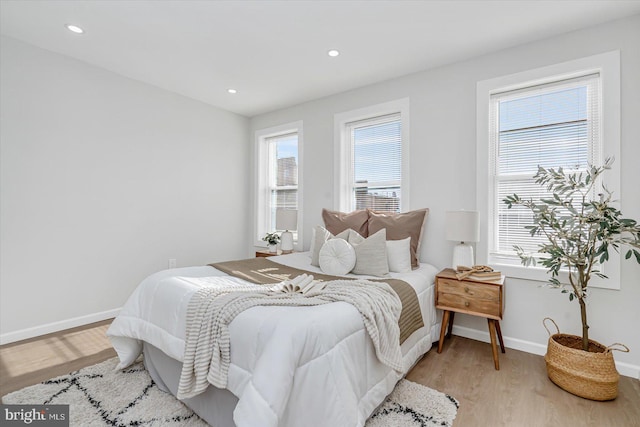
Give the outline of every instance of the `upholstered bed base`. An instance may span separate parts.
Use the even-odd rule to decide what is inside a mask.
[[[227,390],[209,386],[206,391],[192,398],[185,399],[184,403],[209,424],[216,427],[235,427],[233,420],[233,411],[238,401],[237,397]],[[163,352],[150,344],[144,342],[143,349],[145,365],[151,377],[161,390],[176,395],[182,367],[182,363],[168,356]]]

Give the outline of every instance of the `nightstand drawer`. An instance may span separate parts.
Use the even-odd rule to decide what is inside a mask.
[[[474,283],[470,281],[463,281],[439,278],[438,285],[439,291],[445,292],[462,296],[463,297],[471,297],[474,299],[499,300],[499,287],[482,283]]]
[[[497,319],[502,319],[502,309],[501,286],[484,283],[478,283],[468,280],[458,280],[439,277],[437,280],[437,286],[436,305],[438,308],[457,311],[465,313],[474,314]]]
[[[438,295],[438,305],[447,309],[456,310],[463,312],[468,312],[472,314],[478,314],[485,315],[497,318],[500,318],[500,304],[499,299],[492,300],[469,297],[465,297],[458,294],[439,292]]]

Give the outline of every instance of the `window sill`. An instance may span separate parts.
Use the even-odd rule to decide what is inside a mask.
[[[546,284],[551,276],[544,267],[527,267],[504,263],[496,262],[490,262],[489,265],[493,268],[502,272],[506,277],[539,282]],[[617,276],[611,274],[609,279],[603,279],[593,275],[589,283],[589,287],[614,290],[620,290],[620,282],[611,276]],[[559,279],[561,283],[569,284],[568,273],[564,272],[560,272]],[[612,267],[611,262],[606,265]]]

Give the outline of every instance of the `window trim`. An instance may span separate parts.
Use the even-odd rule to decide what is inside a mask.
[[[269,148],[267,142],[268,139],[293,133],[297,133],[298,137],[298,192],[297,196],[298,206],[298,223],[297,238],[294,242],[294,251],[301,251],[303,239],[303,229],[302,225],[303,211],[303,144],[304,138],[302,121],[297,121],[255,131],[255,203],[253,233],[254,246],[259,247],[265,247],[268,245],[261,239],[267,231],[264,227],[268,213],[267,202],[270,192],[270,185],[268,177],[269,169]]]
[[[616,50],[579,59],[477,82],[476,90],[477,116],[476,128],[477,136],[476,201],[480,216],[480,242],[476,245],[477,263],[492,265],[510,277],[546,282],[549,277],[544,267],[523,267],[516,257],[508,257],[490,256],[491,237],[496,226],[492,203],[495,198],[495,186],[491,185],[491,161],[495,153],[491,151],[490,136],[490,103],[492,94],[584,75],[596,72],[600,74],[601,97],[600,102],[601,113],[600,134],[602,151],[601,160],[612,156],[617,160],[604,177],[604,181],[609,189],[620,196],[620,52]],[[605,266],[605,273],[610,279],[591,278],[590,286],[611,289],[620,289],[620,270],[621,258],[614,250]],[[566,275],[560,277],[561,281],[567,280]]]
[[[402,144],[401,153],[402,157],[401,174],[401,190],[400,209],[403,213],[408,210],[410,205],[409,166],[409,129],[410,123],[409,116],[409,98],[404,98],[336,114],[334,116],[334,209],[349,212],[353,210],[351,206],[351,177],[352,149],[347,125],[352,122],[371,119],[392,114],[400,114],[401,126],[401,138]]]

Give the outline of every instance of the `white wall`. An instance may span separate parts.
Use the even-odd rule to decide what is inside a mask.
[[[440,267],[448,266],[453,245],[444,238],[444,211],[451,209],[474,209],[476,204],[475,176],[476,172],[476,82],[488,79],[617,49],[621,50],[621,135],[621,171],[622,187],[620,197],[624,215],[640,220],[640,199],[637,187],[640,177],[638,162],[640,158],[640,48],[640,15],[631,18],[480,57],[467,61],[387,81],[252,118],[250,122],[252,135],[256,130],[302,119],[305,131],[304,174],[304,229],[308,230],[321,222],[320,212],[323,207],[333,208],[333,128],[334,114],[405,97],[410,97],[411,145],[410,176],[412,209],[427,207],[432,208],[425,232],[422,259]],[[547,335],[540,322],[546,315],[558,321],[563,332],[580,334],[579,307],[557,291],[539,288],[540,282],[509,279],[506,290],[506,312],[502,327],[507,346],[540,353],[545,351]],[[589,308],[591,337],[605,344],[616,342],[626,343],[632,350],[630,354],[614,353],[627,375],[638,377],[640,368],[640,335],[637,330],[640,323],[640,266],[627,261],[622,268],[621,291],[594,290]],[[455,333],[488,340],[486,320],[460,315],[456,319]],[[306,233],[305,248],[309,246],[310,233]]]
[[[248,119],[3,36],[1,48],[1,185],[0,332],[5,342],[110,316],[121,306],[137,284],[150,273],[167,268],[168,258],[176,258],[178,267],[249,256],[247,225],[252,223],[246,207],[250,203],[248,178],[250,146]]]

